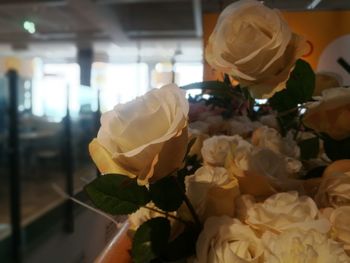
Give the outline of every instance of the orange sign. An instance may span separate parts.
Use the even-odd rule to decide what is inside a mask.
[[[308,11],[304,12],[282,12],[285,18],[294,32],[305,37],[309,46],[309,52],[302,58],[309,62],[315,71],[332,72],[336,73],[342,77],[343,81],[342,85],[350,85],[350,72],[347,71],[350,67],[350,11]],[[204,38],[205,47],[209,37],[215,26],[219,14],[215,13],[212,13],[203,15]],[[213,71],[207,63],[204,64],[204,80],[215,79],[221,78],[217,73]]]

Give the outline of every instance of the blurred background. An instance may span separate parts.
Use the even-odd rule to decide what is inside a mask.
[[[115,104],[126,102],[152,89],[173,82],[181,86],[194,82],[202,81],[205,64],[203,57],[203,14],[218,13],[232,1],[202,0],[0,0],[0,262],[66,263],[92,262],[116,231],[114,225],[99,216],[64,199],[53,188],[54,184],[70,195],[87,202],[82,190],[83,186],[98,174],[88,154],[88,144],[95,135],[99,127],[100,113],[112,109]],[[288,11],[350,10],[350,0],[285,0],[262,0],[266,5]]]

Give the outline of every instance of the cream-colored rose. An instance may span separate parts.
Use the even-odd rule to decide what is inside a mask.
[[[204,225],[204,228],[200,234],[196,246],[196,256],[195,263],[246,263],[251,262],[258,263],[263,261],[263,249],[262,242],[248,226],[241,223],[239,220],[224,216],[222,217],[212,217],[207,220]]]
[[[286,231],[279,235],[269,232],[264,233],[262,240],[265,249],[264,252],[265,262],[272,263],[331,263],[346,263],[350,262],[350,258],[346,254],[341,244],[330,239],[325,235],[314,230],[304,231],[300,229],[295,229]]]
[[[279,11],[265,6],[258,1],[252,0],[243,0],[232,3],[221,14],[215,27],[209,39],[205,52],[206,59],[211,66],[216,69],[232,76],[240,82],[242,86],[248,87],[253,97],[258,98],[268,98],[277,92],[283,90],[296,61],[299,58],[304,54],[307,47],[305,40],[293,33]]]
[[[108,173],[120,169],[126,171],[126,175],[133,177],[137,177],[139,184],[147,184],[149,180],[153,181],[163,177],[182,165],[183,160],[187,145],[187,116],[189,107],[184,92],[179,89],[175,84],[171,84],[158,89],[154,89],[144,95],[124,104],[120,104],[114,107],[114,109],[103,114],[101,118],[101,127],[96,138],[92,143],[90,149],[90,153],[95,163],[102,173]],[[108,162],[107,166],[104,164]]]
[[[323,176],[322,180],[317,193],[315,197],[315,200],[319,207],[337,207],[346,205],[350,205],[350,171],[343,173],[334,173],[327,176]]]
[[[344,248],[348,255],[350,255],[350,206],[342,206],[332,210],[330,213],[329,219],[331,223],[332,226],[331,233],[332,238],[344,244]]]
[[[321,100],[315,102],[308,105],[308,109],[303,119],[304,124],[309,127],[319,132],[323,132],[327,134],[331,137],[336,140],[341,140],[346,138],[350,136],[350,89],[344,88],[338,87],[340,88],[333,88],[325,90],[322,94]]]
[[[229,175],[228,171],[222,167],[217,167],[203,166],[196,171],[194,175],[188,176],[185,179],[186,189],[186,193],[197,213],[202,221],[211,216],[219,216],[223,215],[232,216],[234,215],[235,200],[239,195],[239,188],[237,179]]]
[[[261,232],[268,230],[278,233],[286,230],[295,228],[305,230],[314,229],[322,233],[326,233],[329,231],[330,227],[329,221],[323,218],[318,219],[318,209],[314,201],[310,198],[306,196],[301,196],[299,197],[297,192],[283,192],[274,195],[265,200],[263,203],[256,203],[249,210],[248,208],[246,223],[247,223]]]
[[[214,136],[208,139],[203,142],[203,146],[201,151],[205,163],[214,166],[224,166],[226,159],[231,152],[234,160],[238,166],[242,168],[246,166],[247,162],[246,157],[248,152],[251,150],[252,146],[246,141],[238,135],[232,136],[218,135],[220,136]]]

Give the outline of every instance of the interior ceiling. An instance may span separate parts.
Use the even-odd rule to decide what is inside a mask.
[[[218,12],[233,1],[221,0],[87,0],[0,0],[0,45],[10,45],[13,50],[24,50],[29,46],[39,44],[46,44],[69,43],[80,46],[101,43],[113,43],[119,46],[139,45],[148,41],[162,41],[171,39],[181,44],[181,40],[186,41],[190,39],[199,42],[202,35],[201,12]],[[316,0],[265,0],[264,3],[269,6],[285,10],[304,10]],[[314,9],[350,9],[350,0],[322,0]],[[23,29],[23,23],[26,19],[32,21],[36,24],[36,34],[30,34]]]

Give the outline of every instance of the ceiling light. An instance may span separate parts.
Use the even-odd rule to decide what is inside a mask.
[[[24,21],[23,26],[24,29],[31,34],[34,34],[36,31],[35,24],[33,22],[29,21]]]
[[[313,0],[307,7],[307,9],[312,9],[316,8],[317,4],[318,6],[322,0]]]

